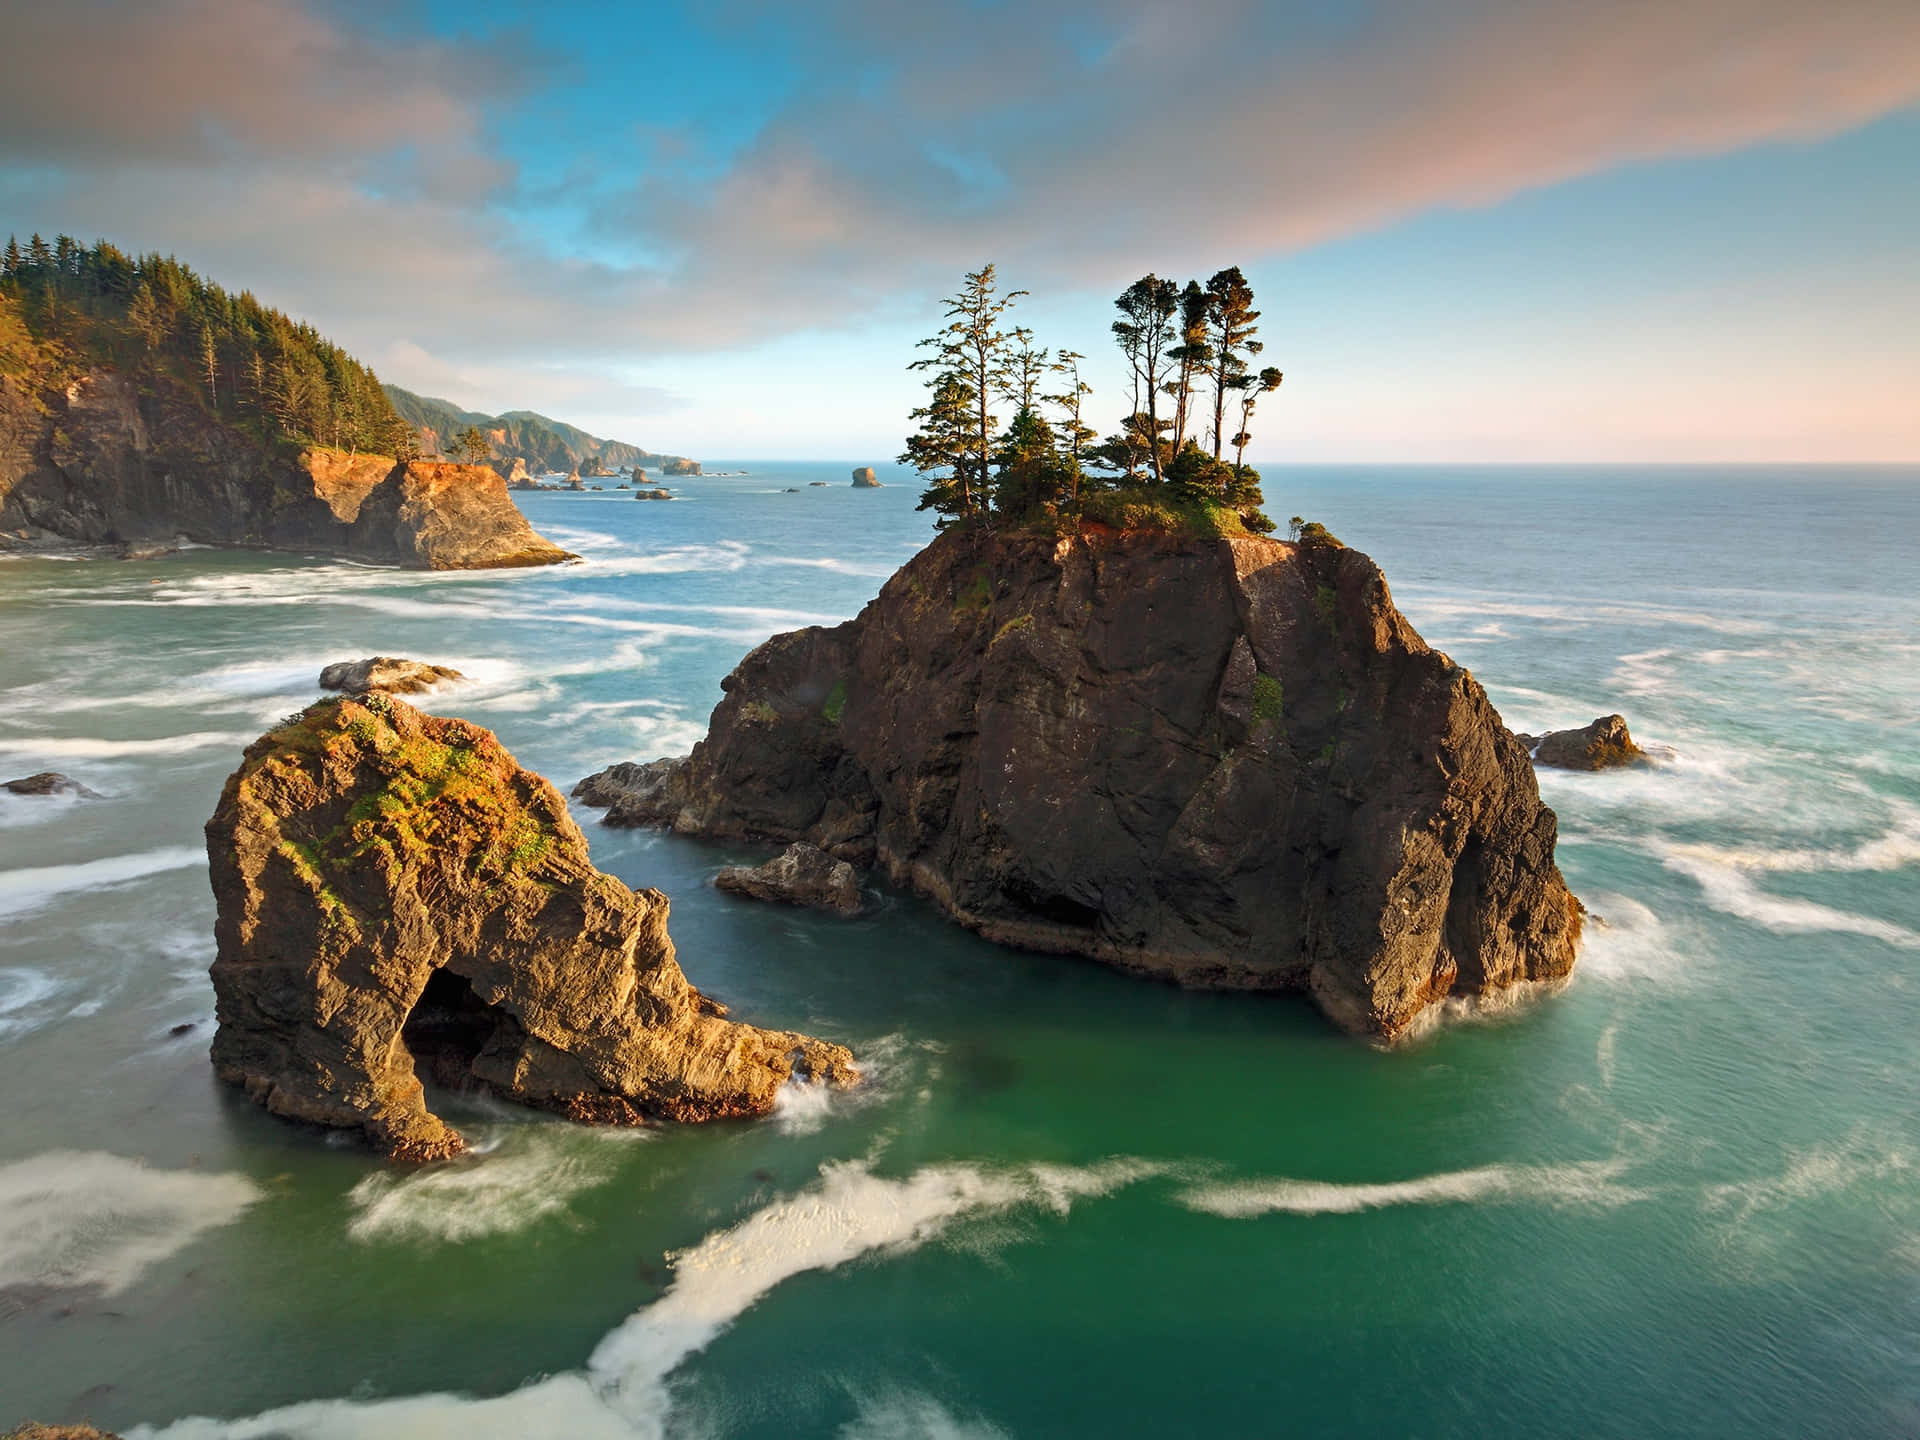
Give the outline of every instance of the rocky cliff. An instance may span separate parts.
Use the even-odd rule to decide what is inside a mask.
[[[1554,865],[1556,816],[1541,804],[1529,760],[1470,674],[1424,643],[1395,607],[1378,567],[1340,544],[1122,534],[987,536],[945,534],[895,575],[854,622],[779,635],[750,654],[726,681],[706,739],[685,759],[604,771],[576,791],[617,823],[669,825],[684,834],[810,842],[922,892],[960,923],[1007,944],[1086,956],[1194,986],[1308,990],[1333,1020],[1354,1031],[1392,1040],[1449,997],[1486,997],[1570,972],[1583,913]]]
[[[685,979],[667,931],[668,899],[655,890],[634,891],[591,867],[584,839],[555,788],[519,766],[488,732],[459,720],[428,716],[386,695],[320,701],[250,746],[206,828],[217,914],[213,978],[219,1026],[211,1051],[216,1072],[279,1115],[359,1131],[392,1157],[427,1161],[460,1153],[463,1140],[428,1109],[421,1080],[475,1088],[591,1122],[630,1124],[654,1116],[686,1121],[763,1114],[794,1070],[843,1084],[855,1079],[848,1051],[804,1036],[734,1023]]]
[[[210,415],[190,394],[164,376],[142,381],[108,368],[69,374],[41,368],[0,377],[0,531],[17,540],[56,538],[83,543],[121,543],[183,536],[201,543],[319,552],[417,568],[450,569],[550,564],[573,557],[536,533],[514,505],[498,475],[486,467],[416,462],[400,464],[388,457],[272,444]]]

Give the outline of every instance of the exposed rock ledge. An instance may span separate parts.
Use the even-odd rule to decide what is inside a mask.
[[[449,667],[397,657],[375,656],[355,661],[343,661],[329,664],[321,671],[318,682],[320,688],[358,695],[379,691],[395,694],[415,694],[429,691],[442,682],[465,679],[462,672]]]
[[[862,905],[857,872],[849,862],[836,859],[806,842],[796,842],[776,857],[757,867],[734,866],[721,870],[714,879],[718,889],[755,899],[822,909],[845,915],[857,914]]]
[[[947,533],[907,564],[853,622],[773,637],[728,676],[707,737],[685,760],[613,768],[582,783],[575,795],[609,808],[608,823],[667,825],[684,834],[809,842],[921,892],[959,922],[1005,944],[1078,954],[1193,986],[1308,990],[1338,1024],[1392,1040],[1447,997],[1491,997],[1521,983],[1557,980],[1571,971],[1583,912],[1554,865],[1556,816],[1541,803],[1529,759],[1469,673],[1426,645],[1396,609],[1376,565],[1336,543],[1187,539],[1163,535],[1000,536]]]
[[[391,1157],[427,1161],[460,1153],[462,1138],[428,1109],[420,1079],[473,1087],[589,1122],[632,1124],[653,1116],[686,1121],[764,1114],[793,1071],[844,1084],[856,1079],[847,1050],[806,1036],[735,1023],[684,978],[667,931],[668,899],[654,889],[635,892],[590,865],[584,840],[555,788],[519,766],[487,730],[379,696],[321,701],[249,747],[206,828],[217,914],[213,978],[219,1026],[211,1051],[217,1073],[281,1116],[361,1131]]]
[[[199,543],[327,553],[416,569],[464,569],[545,565],[576,558],[537,534],[514,505],[501,478],[488,467],[414,461],[320,449],[293,453],[208,416],[203,408],[163,383],[144,389],[128,376],[103,369],[44,389],[25,379],[0,375],[0,531],[47,535],[88,545],[141,545],[181,537]]]
[[[1597,718],[1585,727],[1549,732],[1539,736],[1517,735],[1519,742],[1530,751],[1535,764],[1567,769],[1593,771],[1643,763],[1647,758],[1645,751],[1631,738],[1624,716],[1615,714]]]

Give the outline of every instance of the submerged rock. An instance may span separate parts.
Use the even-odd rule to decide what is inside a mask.
[[[465,675],[453,668],[397,657],[376,656],[354,661],[335,662],[323,668],[318,683],[320,688],[361,695],[376,691],[398,694],[422,693],[445,681],[463,680]]]
[[[852,865],[804,842],[796,842],[776,857],[757,867],[729,867],[716,874],[715,883],[719,889],[755,899],[824,909],[843,914],[855,914],[862,907],[857,873]]]
[[[1646,753],[1633,741],[1623,716],[1615,714],[1597,718],[1585,727],[1552,732],[1539,736],[1517,735],[1516,739],[1531,751],[1534,764],[1577,770],[1592,771],[1643,763]]]
[[[102,799],[99,794],[68,776],[58,772],[41,772],[5,782],[0,788],[16,795],[27,796],[45,796],[70,795],[86,799]]]
[[[882,488],[875,471],[872,467],[859,467],[852,470],[852,488]]]
[[[780,1085],[796,1071],[841,1084],[856,1079],[847,1050],[806,1036],[733,1023],[685,979],[667,931],[668,899],[655,890],[634,891],[590,865],[584,839],[553,786],[519,766],[490,733],[463,721],[426,715],[384,695],[321,701],[249,747],[206,828],[217,914],[213,978],[219,1024],[211,1054],[217,1074],[281,1116],[360,1131],[391,1157],[427,1161],[460,1153],[465,1142],[427,1107],[421,1080],[471,1087],[585,1121],[631,1125],[651,1116],[690,1121],[767,1113]]]
[[[660,824],[691,835],[809,842],[855,864],[876,864],[963,924],[1003,944],[1077,954],[1196,987],[1308,990],[1336,1023],[1391,1040],[1448,997],[1493,997],[1520,983],[1558,980],[1572,969],[1582,912],[1554,864],[1556,816],[1540,802],[1532,767],[1471,674],[1426,645],[1397,610],[1374,562],[1331,541],[1308,544],[1127,533],[1050,537],[948,532],[901,569],[853,622],[774,636],[727,677],[706,738],[685,760],[601,772],[574,792],[617,824]]]

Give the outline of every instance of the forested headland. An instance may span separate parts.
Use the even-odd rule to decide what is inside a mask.
[[[230,292],[171,256],[129,254],[103,239],[88,247],[63,234],[50,244],[36,234],[23,246],[11,237],[0,255],[0,368],[19,375],[40,369],[51,358],[62,370],[107,364],[148,384],[170,381],[219,420],[268,441],[377,453],[405,461],[416,454],[412,428],[397,414],[373,371],[305,324],[244,292]]]
[[[910,414],[919,425],[899,459],[928,478],[919,507],[937,512],[940,526],[1095,522],[1125,529],[1181,529],[1220,534],[1270,533],[1258,472],[1244,462],[1256,407],[1282,384],[1281,370],[1253,367],[1262,350],[1252,289],[1237,266],[1184,285],[1148,273],[1118,296],[1112,335],[1128,365],[1128,407],[1115,432],[1103,438],[1087,421],[1092,387],[1081,379],[1082,352],[1036,346],[1032,331],[1011,322],[1008,314],[1027,291],[1002,290],[990,263],[969,275],[945,304],[946,326],[920,344],[928,353],[910,367],[927,373],[928,402]],[[1004,429],[995,408],[1012,407]]]

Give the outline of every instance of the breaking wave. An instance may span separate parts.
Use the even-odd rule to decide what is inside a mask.
[[[152,1170],[132,1160],[104,1152],[51,1152],[0,1167],[0,1289],[16,1286],[97,1287],[108,1296],[126,1290],[150,1267],[178,1253],[206,1231],[229,1224],[263,1195],[244,1175]]]
[[[144,852],[69,864],[0,871],[0,915],[13,915],[34,909],[61,894],[122,884],[164,872],[206,864],[206,852],[198,847],[175,846],[158,848]]]
[[[936,1240],[957,1222],[1029,1206],[1065,1214],[1076,1201],[1100,1196],[1164,1169],[1148,1162],[1119,1159],[1087,1167],[1033,1167],[1003,1171],[962,1163],[929,1166],[901,1179],[879,1178],[862,1162],[829,1163],[816,1184],[767,1205],[673,1257],[674,1279],[662,1297],[618,1326],[597,1345],[584,1370],[548,1377],[503,1396],[480,1399],[441,1393],[379,1401],[332,1400],[301,1403],[242,1420],[185,1419],[158,1430],[141,1425],[126,1432],[135,1440],[250,1440],[285,1436],[321,1440],[396,1440],[427,1435],[497,1434],[565,1440],[630,1440],[663,1436],[673,1405],[667,1378],[779,1285],[802,1273],[833,1270],[873,1255],[903,1255]],[[985,1430],[926,1433],[991,1434]]]
[[[1349,1214],[1397,1206],[1501,1203],[1540,1201],[1556,1205],[1611,1207],[1643,1199],[1647,1192],[1618,1183],[1627,1165],[1625,1159],[1547,1167],[1495,1165],[1385,1183],[1348,1183],[1287,1179],[1207,1184],[1185,1189],[1177,1198],[1190,1209],[1230,1219],[1249,1219],[1275,1213],[1299,1215]]]

